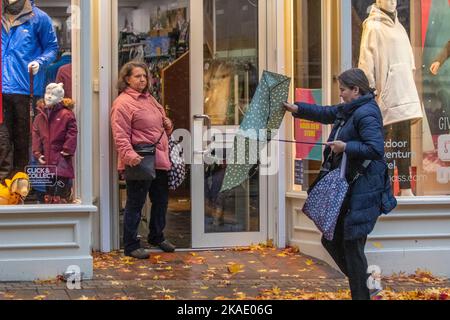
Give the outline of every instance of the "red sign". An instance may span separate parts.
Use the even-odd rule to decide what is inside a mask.
[[[295,119],[295,138],[297,142],[316,143],[322,143],[322,124],[300,119]],[[296,159],[304,159],[321,161],[322,157],[322,146],[320,145],[297,144],[296,155]],[[322,89],[295,89],[295,101],[300,102],[314,104],[321,104],[322,96]]]

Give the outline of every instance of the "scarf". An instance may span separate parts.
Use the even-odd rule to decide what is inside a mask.
[[[375,99],[375,94],[373,93],[369,93],[349,103],[345,103],[338,105],[339,109],[337,115],[337,120],[339,123],[342,119],[343,120],[347,121],[358,108],[370,102],[370,101]]]

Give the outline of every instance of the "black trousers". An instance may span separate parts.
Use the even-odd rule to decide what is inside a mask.
[[[0,181],[9,178],[12,166],[13,154],[13,150],[11,144],[8,128],[7,128],[6,124],[0,124]]]
[[[15,173],[24,171],[25,167],[29,165],[31,132],[30,131],[30,97],[27,95],[5,94],[3,97],[4,124],[8,130],[10,145],[13,151],[11,162],[5,162],[1,164],[0,172],[6,172],[7,170],[9,176],[13,176]]]
[[[340,215],[336,228],[333,241],[329,241],[322,237],[322,244],[331,256],[338,266],[348,279],[352,297],[353,300],[370,300],[370,294],[367,282],[369,277],[368,270],[368,265],[364,250],[366,245],[367,237],[350,241],[346,241],[344,237],[344,227],[345,213]]]
[[[168,207],[169,192],[168,183],[168,171],[156,170],[156,179],[152,181],[127,181],[127,201],[125,209],[124,224],[124,238],[125,254],[129,254],[133,251],[139,249],[141,246],[138,236],[138,230],[141,219],[141,213],[148,195],[152,203],[151,216],[149,227],[150,232],[149,239],[150,244],[157,245],[165,240],[164,231],[166,224],[166,215]]]

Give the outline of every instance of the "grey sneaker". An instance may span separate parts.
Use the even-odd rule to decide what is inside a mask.
[[[176,247],[167,240],[164,241],[158,245],[164,252],[169,253],[173,253],[176,249]]]
[[[126,254],[126,256],[127,256],[142,260],[149,259],[150,257],[150,253],[146,250],[142,248],[140,248],[134,251],[129,254]]]

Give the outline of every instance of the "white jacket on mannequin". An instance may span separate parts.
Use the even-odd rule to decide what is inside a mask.
[[[371,86],[377,89],[377,101],[380,107],[382,113],[385,126],[396,123],[409,120],[418,120],[423,118],[423,114],[420,100],[414,80],[415,63],[414,59],[413,50],[409,38],[405,29],[399,21],[396,12],[395,17],[395,21],[375,5],[373,4],[369,17],[364,21],[359,66],[367,75]]]

